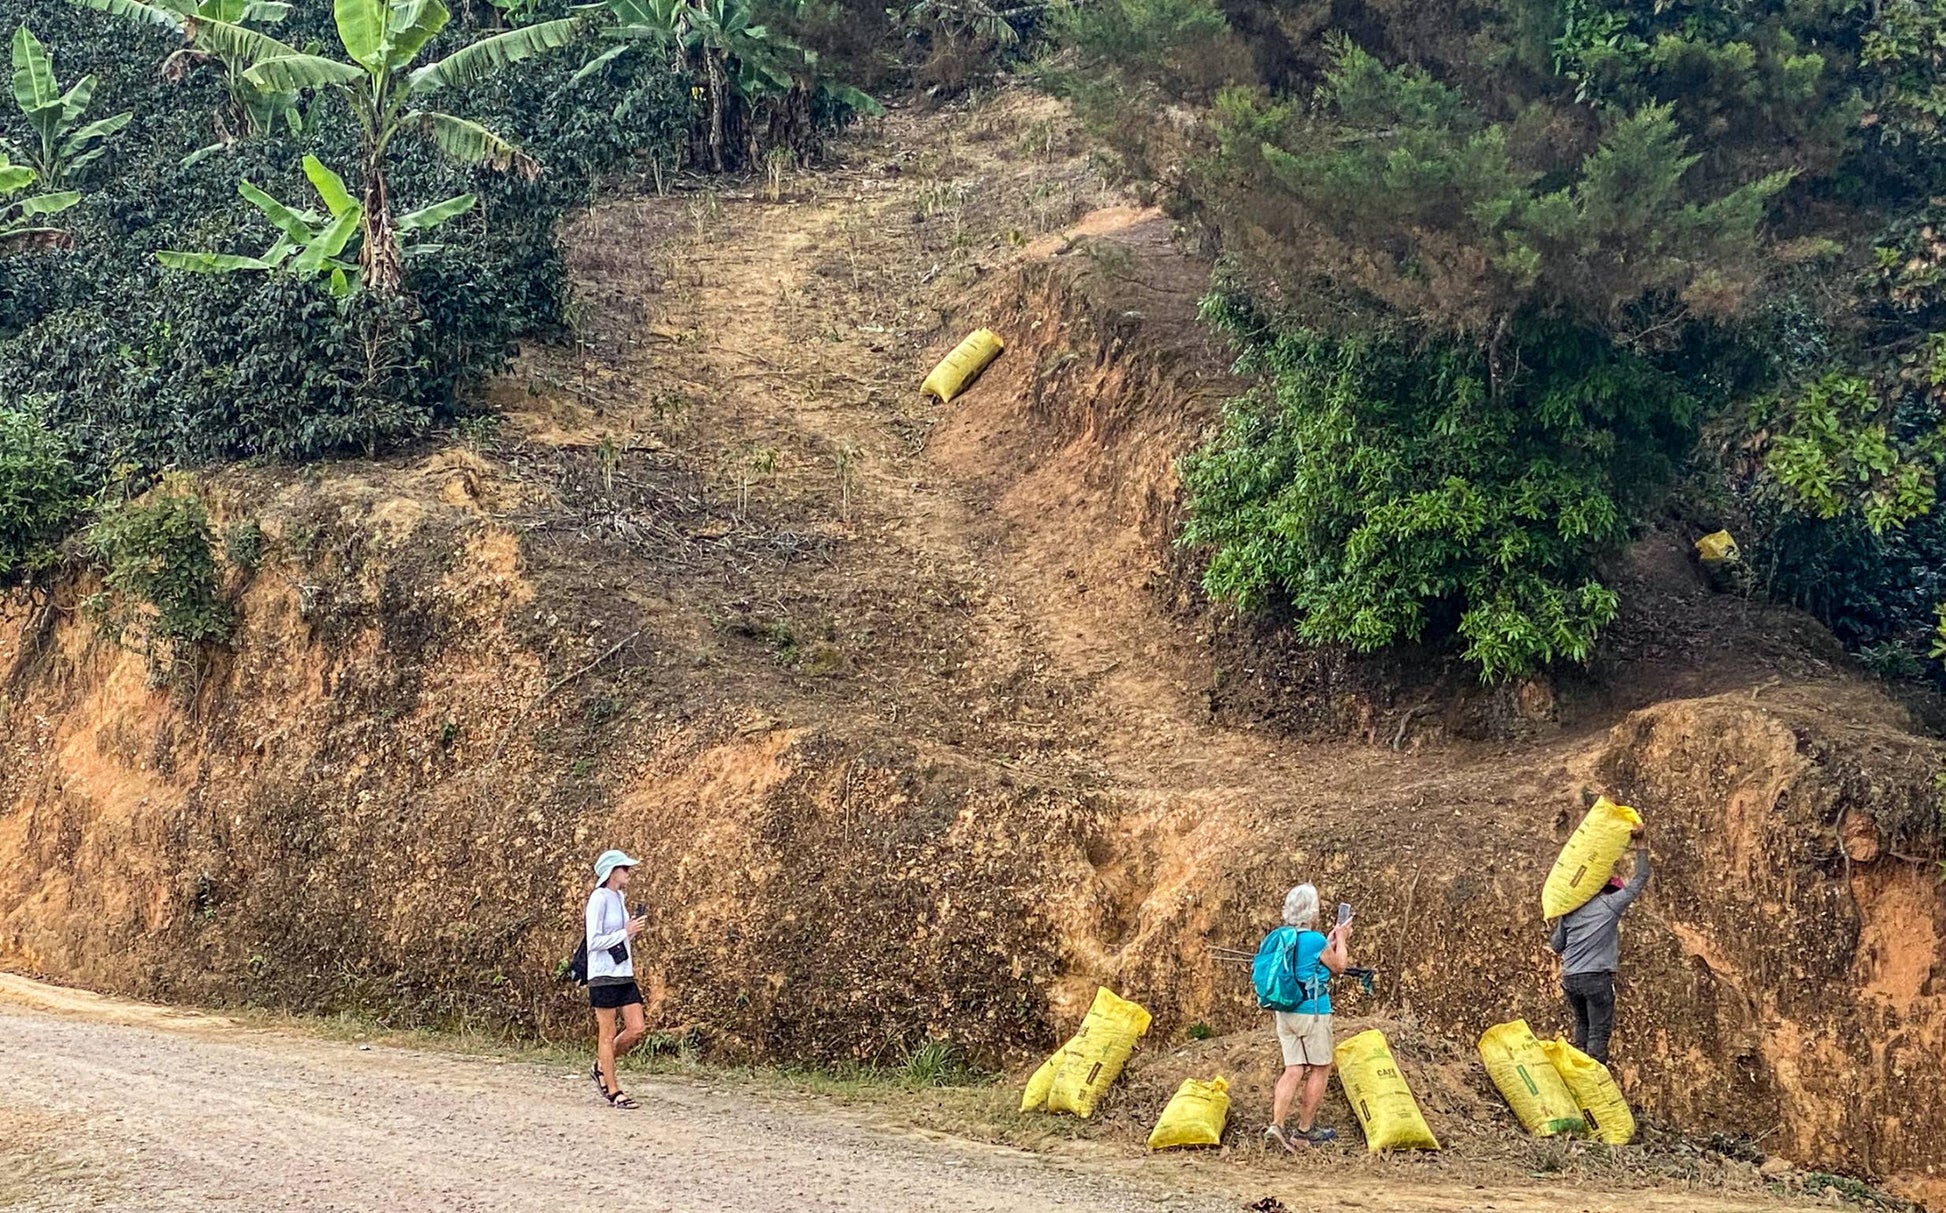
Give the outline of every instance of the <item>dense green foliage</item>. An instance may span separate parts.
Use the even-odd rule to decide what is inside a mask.
[[[0,108],[0,458],[0,583],[44,565],[86,497],[110,484],[140,487],[168,469],[242,458],[298,460],[397,447],[470,406],[471,385],[502,367],[516,337],[550,331],[565,315],[567,284],[557,232],[564,212],[589,201],[601,179],[644,170],[658,185],[685,163],[748,164],[780,144],[801,157],[814,152],[820,131],[873,103],[820,69],[816,52],[760,27],[747,0],[660,0],[679,25],[732,21],[740,40],[702,54],[642,54],[598,63],[613,14],[559,0],[463,6],[457,20],[436,0],[23,0],[10,9],[15,113]],[[116,594],[159,612],[145,633],[169,645],[198,643],[221,633],[207,602],[186,588],[201,571],[138,556],[207,524],[181,485],[146,505],[111,508],[88,534]],[[721,86],[718,108],[742,121],[735,146],[706,148],[699,100]],[[777,0],[772,7],[817,28],[806,5]],[[759,65],[756,49],[787,59]]]
[[[603,0],[615,19],[601,34],[612,45],[588,64],[580,75],[595,74],[617,59],[632,53],[660,57],[679,75],[700,81],[698,159],[718,173],[734,164],[761,164],[767,145],[777,153],[805,158],[816,148],[819,119],[837,112],[878,112],[881,108],[873,98],[818,71],[818,54],[762,21],[751,0]]]
[[[26,0],[26,15],[60,64],[97,73],[96,95],[137,115],[81,181],[82,200],[60,218],[73,237],[72,248],[0,258],[0,399],[26,400],[70,440],[95,484],[124,461],[152,469],[242,457],[299,459],[408,441],[463,405],[466,384],[500,367],[514,337],[558,322],[567,290],[555,230],[563,210],[588,198],[594,175],[627,165],[637,148],[670,147],[690,123],[685,84],[650,66],[603,82],[571,83],[578,58],[536,61],[518,78],[460,87],[445,104],[489,117],[550,169],[537,180],[457,166],[423,145],[400,146],[391,184],[403,211],[471,191],[481,205],[441,230],[443,248],[411,261],[405,298],[333,297],[327,280],[305,281],[286,274],[214,279],[164,268],[155,257],[163,249],[230,249],[243,240],[270,247],[279,231],[237,196],[239,175],[274,197],[310,190],[301,162],[308,152],[327,164],[356,164],[359,135],[348,112],[329,98],[309,102],[300,133],[285,128],[231,144],[224,155],[193,156],[235,120],[220,65],[208,64],[172,82],[156,69],[182,49],[181,35],[165,27],[127,22],[54,0]],[[329,6],[298,5],[278,33],[300,45],[335,37]]]
[[[83,509],[84,500],[63,442],[35,418],[24,413],[0,410],[0,580],[33,573],[53,565],[58,539]]]
[[[14,165],[4,152],[0,152],[0,256],[34,247],[58,246],[67,240],[67,233],[56,225],[52,217],[76,205],[81,198],[77,191],[47,191],[38,187],[39,173],[27,165]]]
[[[263,88],[246,77],[258,48],[255,36],[278,26],[289,17],[293,6],[280,0],[157,0],[152,4],[134,0],[73,0],[82,6],[183,35],[186,44],[163,61],[162,74],[174,78],[213,63],[220,71],[229,102],[228,112],[218,117],[216,141],[194,154],[200,156],[220,151],[236,138],[268,134],[280,121],[294,132],[303,125],[296,92]]]
[[[1764,468],[1793,505],[1821,520],[1832,520],[1847,512],[1856,512],[1875,534],[1899,527],[1932,511],[1936,497],[1934,481],[1946,436],[1936,429],[1910,435],[1898,433],[1870,379],[1834,371],[1807,385],[1799,393],[1758,410],[1754,424],[1773,428]]]
[[[172,474],[144,498],[122,501],[106,508],[84,534],[87,551],[101,569],[105,590],[90,599],[89,605],[104,633],[145,653],[158,677],[171,678],[187,666],[196,645],[227,640],[234,626],[234,614],[221,595],[215,551],[215,536],[206,507],[187,478]]]
[[[1277,325],[1235,293],[1217,293],[1205,304],[1204,316],[1238,340],[1245,353],[1238,367],[1264,386],[1229,405],[1221,433],[1183,463],[1184,483],[1195,505],[1184,538],[1214,551],[1205,583],[1216,596],[1250,606],[1280,598],[1296,609],[1303,637],[1368,650],[1423,637],[1432,626],[1458,632],[1467,657],[1492,677],[1557,658],[1581,659],[1616,610],[1616,595],[1586,573],[1592,555],[1622,540],[1645,487],[1660,483],[1690,439],[1695,405],[1679,380],[1566,325],[1535,325],[1509,353],[1524,369],[1495,392],[1481,347],[1455,339],[1418,349],[1381,330],[1334,338],[1303,327]]]
[[[1211,307],[1264,384],[1184,468],[1192,515],[1185,538],[1210,552],[1209,590],[1243,604],[1282,603],[1304,637],[1366,647],[1450,633],[1490,677],[1582,654],[1615,602],[1595,573],[1602,557],[1657,517],[1699,431],[1712,435],[1682,501],[1716,503],[1681,521],[1703,530],[1732,525],[1771,591],[1820,611],[1849,641],[1923,654],[1934,625],[1946,531],[1934,523],[1946,341],[1946,146],[1939,124],[1946,107],[1946,4],[1817,0],[1788,5],[1604,0],[1491,0],[1460,6],[1351,6],[1306,0],[1108,0],[1070,10],[1061,27],[1072,57],[1049,74],[1072,93],[1131,173],[1163,185],[1167,204],[1247,270]],[[1237,292],[1271,320],[1238,327]]]
[[[238,183],[239,195],[277,229],[277,239],[259,255],[161,250],[156,255],[165,267],[203,273],[282,272],[303,279],[328,281],[333,297],[343,298],[366,286],[363,256],[367,243],[360,230],[368,218],[366,206],[353,197],[342,177],[309,154],[304,159],[302,168],[324,210],[284,204],[244,179]],[[467,193],[393,218],[389,214],[381,221],[392,240],[395,261],[421,251],[420,234],[472,211],[477,202],[476,196]],[[354,241],[360,246],[356,254],[349,250]]]
[[[1201,166],[1215,198],[1236,203],[1223,233],[1232,250],[1277,267],[1286,283],[1311,279],[1462,331],[1487,332],[1538,302],[1579,321],[1623,327],[1646,301],[1702,310],[1732,309],[1757,273],[1758,229],[1769,201],[1790,182],[1787,170],[1714,189],[1693,184],[1689,171],[1700,159],[1666,103],[1608,113],[1574,160],[1530,143],[1509,121],[1496,121],[1462,92],[1410,67],[1392,68],[1341,36],[1312,105],[1231,88],[1218,96],[1214,118],[1216,145]]]

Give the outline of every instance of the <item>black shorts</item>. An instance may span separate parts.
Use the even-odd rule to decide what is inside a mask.
[[[644,1000],[637,984],[632,980],[622,984],[589,985],[588,989],[590,1004],[594,1009],[616,1009],[630,1005],[642,1005]]]

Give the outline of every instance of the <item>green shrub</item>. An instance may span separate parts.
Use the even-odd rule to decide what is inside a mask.
[[[1875,533],[1855,510],[1827,521],[1794,508],[1774,494],[1759,494],[1746,501],[1747,521],[1736,531],[1746,560],[1771,597],[1798,606],[1819,618],[1848,646],[1860,652],[1896,644],[1923,659],[1932,644],[1936,606],[1946,599],[1946,517],[1935,510],[1900,527]],[[1871,660],[1874,668],[1885,668],[1893,659],[1884,651]]]
[[[167,677],[181,668],[194,645],[227,641],[234,628],[234,613],[221,596],[215,550],[216,537],[206,508],[189,477],[171,473],[146,496],[105,507],[86,533],[86,550],[102,570],[105,590],[90,600],[104,634],[145,653],[153,669]]]
[[[85,507],[85,499],[67,454],[65,443],[29,413],[0,408],[0,585],[49,567],[56,561],[58,542]]]
[[[1247,608],[1287,605],[1305,641],[1347,644],[1360,651],[1455,634],[1485,679],[1508,677],[1557,659],[1585,660],[1599,629],[1616,615],[1618,598],[1592,575],[1594,560],[1620,543],[1672,472],[1673,459],[1693,441],[1697,402],[1674,377],[1586,332],[1532,322],[1518,335],[1496,384],[1485,351],[1459,340],[1418,344],[1384,330],[1337,338],[1269,317],[1240,294],[1220,289],[1205,301],[1204,316],[1239,343],[1241,373],[1262,377],[1258,389],[1228,404],[1220,430],[1181,464],[1190,513],[1181,541],[1209,550],[1205,587],[1214,597]]]
[[[1163,188],[1165,205],[1215,249],[1252,268],[1248,288],[1349,349],[1387,349],[1436,375],[1455,363],[1528,382],[1489,390],[1496,406],[1530,397],[1539,381],[1600,383],[1631,359],[1664,368],[1714,411],[1689,498],[1704,529],[1730,523],[1766,591],[1815,612],[1877,668],[1902,671],[1927,658],[1946,579],[1946,527],[1936,503],[1946,412],[1946,78],[1938,57],[1946,6],[1913,0],[1871,6],[1646,4],[1607,0],[1461,6],[1103,0],[1065,9],[1057,24],[1071,50],[1054,73],[1129,171]],[[1381,492],[1318,455],[1291,456],[1289,500],[1258,501],[1259,516],[1290,528],[1260,537],[1219,518],[1249,496],[1236,491],[1196,524],[1216,549],[1210,576],[1233,597],[1288,598],[1309,634],[1364,644],[1451,628],[1464,634],[1482,667],[1580,647],[1605,608],[1583,577],[1590,545],[1508,519],[1491,494],[1529,479],[1517,466],[1461,470],[1450,500],[1435,498],[1437,460],[1391,422],[1365,428],[1391,390],[1351,377],[1350,433],[1335,455],[1381,454],[1408,473]],[[1373,535],[1408,514],[1413,527],[1480,529],[1429,560],[1423,535],[1389,565],[1351,559],[1351,518]],[[1227,436],[1240,475],[1252,444],[1322,440],[1327,417],[1278,420],[1263,401],[1234,410]],[[1565,475],[1588,463],[1574,427],[1546,419],[1452,434],[1481,451],[1566,446]],[[1525,364],[1535,316],[1576,323],[1626,352]],[[1646,458],[1678,454],[1666,432],[1595,424],[1588,436]],[[1320,372],[1285,373],[1289,395],[1328,399]],[[1496,535],[1511,546],[1490,563],[1467,557]],[[1639,503],[1613,499],[1622,524],[1645,521]],[[1488,503],[1476,520],[1462,488]]]
[[[1862,376],[1832,371],[1806,387],[1801,394],[1761,405],[1751,428],[1771,433],[1764,466],[1794,506],[1825,521],[1855,509],[1874,533],[1900,527],[1932,510],[1936,498],[1935,477],[1946,455],[1946,431],[1931,429],[1909,436],[1899,433],[1900,426],[1873,383]],[[1946,370],[1946,359],[1942,359],[1936,377]]]
[[[264,553],[266,538],[258,519],[249,518],[231,524],[224,532],[224,560],[232,566],[250,572],[257,570],[261,565]]]
[[[1802,340],[1781,340],[1783,390],[1763,393],[1726,444],[1725,480],[1741,517],[1733,519],[1747,559],[1769,594],[1815,613],[1872,669],[1906,677],[1916,664],[1937,674],[1941,668],[1930,652],[1935,608],[1946,596],[1946,520],[1937,507],[1937,481],[1946,453],[1946,290],[1946,248],[1935,237],[1946,211],[1932,203],[1887,225],[1874,239],[1873,259],[1837,297],[1856,304],[1866,324],[1797,326]],[[1830,283],[1812,283],[1797,292],[1805,297],[1829,292]]]
[[[299,461],[343,450],[374,452],[423,435],[465,380],[465,359],[485,356],[479,348],[439,359],[440,332],[416,299],[382,300],[368,294],[334,300],[326,285],[281,275],[221,278],[182,274],[158,303],[119,306],[104,302],[60,311],[28,329],[0,353],[0,382],[45,402],[46,417],[88,453],[87,470],[100,483],[117,464],[196,466],[218,460],[252,458]]]
[[[1630,310],[1650,308],[1669,315],[1735,313],[1763,274],[1761,227],[1769,203],[1792,179],[1784,170],[1726,186],[1690,172],[1699,160],[1669,105],[1600,114],[1596,136],[1570,162],[1551,149],[1543,161],[1509,122],[1495,121],[1489,108],[1417,68],[1388,66],[1346,37],[1339,36],[1315,106],[1235,88],[1219,95],[1214,116],[1216,146],[1192,169],[1211,189],[1226,244],[1236,253],[1249,252],[1285,284],[1318,273],[1337,287],[1461,332],[1486,333],[1538,303],[1587,324],[1622,328],[1645,321]]]
[[[1892,680],[1915,679],[1923,676],[1926,672],[1925,663],[1911,648],[1891,641],[1881,643],[1860,648],[1857,655],[1862,668],[1875,676]]]

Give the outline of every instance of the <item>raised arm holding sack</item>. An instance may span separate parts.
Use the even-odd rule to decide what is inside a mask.
[[[1619,924],[1624,913],[1640,895],[1652,871],[1645,830],[1638,826],[1633,833],[1634,870],[1627,882],[1613,876],[1591,899],[1559,918],[1552,932],[1548,946],[1562,958],[1562,989],[1573,1018],[1573,1045],[1606,1065],[1615,1012],[1615,980],[1619,958]]]

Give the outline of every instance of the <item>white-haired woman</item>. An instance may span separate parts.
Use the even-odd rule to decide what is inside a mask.
[[[1331,977],[1348,968],[1349,922],[1335,925],[1328,935],[1316,930],[1320,902],[1314,886],[1302,883],[1287,892],[1282,914],[1284,924],[1270,933],[1260,949],[1260,956],[1269,956],[1286,976],[1288,1009],[1273,1009],[1273,1020],[1285,1067],[1274,1089],[1271,1122],[1265,1132],[1266,1143],[1296,1153],[1300,1142],[1318,1144],[1335,1140],[1335,1130],[1316,1125],[1316,1117],[1327,1087],[1334,1050],[1328,985]],[[1294,1098],[1298,1104],[1296,1128],[1285,1127]]]
[[[633,975],[632,943],[645,926],[643,917],[628,915],[624,893],[637,861],[618,849],[604,852],[594,864],[597,883],[589,898],[585,914],[589,998],[597,1021],[598,1057],[592,1076],[603,1097],[614,1107],[633,1111],[638,1105],[620,1088],[616,1059],[634,1047],[646,1034],[642,996]]]

